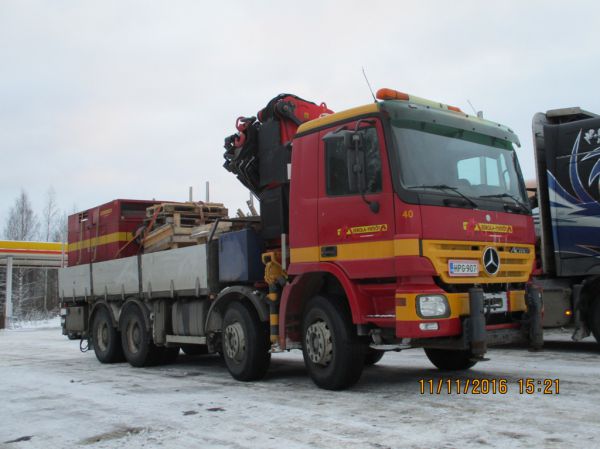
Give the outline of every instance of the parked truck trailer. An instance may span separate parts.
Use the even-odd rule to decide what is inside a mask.
[[[581,340],[592,333],[600,343],[600,231],[600,192],[599,188],[600,174],[600,116],[577,107],[550,110],[533,117],[533,130],[537,175],[536,203],[539,208],[539,225],[537,230],[539,238],[539,256],[535,282],[543,289],[544,327],[557,327],[574,325],[573,340]]]
[[[101,362],[129,361],[134,367],[165,362],[176,356],[180,349],[222,353],[231,376],[242,381],[258,380],[266,374],[272,353],[300,348],[309,374],[319,388],[344,389],[358,381],[365,365],[377,362],[385,352],[421,347],[434,365],[443,370],[467,369],[484,359],[488,346],[519,342],[541,347],[541,302],[537,289],[529,282],[534,260],[534,227],[514,146],[520,146],[517,136],[505,126],[463,113],[460,109],[389,89],[380,89],[374,103],[335,113],[327,108],[287,94],[277,96],[255,116],[237,119],[237,132],[225,140],[225,165],[260,201],[261,217],[236,219],[234,228],[220,228],[229,219],[215,218],[204,241],[193,246],[143,253],[144,231],[137,232],[120,246],[140,244],[136,254],[126,256],[120,248],[110,260],[90,261],[62,269],[59,280],[66,336],[89,340]],[[99,238],[88,245],[90,250],[107,243]]]

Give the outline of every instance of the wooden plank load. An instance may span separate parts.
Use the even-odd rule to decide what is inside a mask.
[[[161,203],[147,208],[145,224],[146,228],[143,241],[144,252],[148,253],[198,244],[196,237],[192,235],[194,229],[200,226],[212,223],[218,219],[228,217],[228,210],[220,203],[186,202],[184,203]]]

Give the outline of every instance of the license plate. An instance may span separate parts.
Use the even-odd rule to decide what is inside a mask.
[[[484,293],[484,311],[487,313],[501,313],[508,311],[507,295],[505,291],[500,293]]]
[[[448,270],[450,276],[479,276],[479,265],[478,261],[466,260],[448,260]]]

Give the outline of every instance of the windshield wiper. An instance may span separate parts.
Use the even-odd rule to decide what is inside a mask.
[[[444,190],[450,190],[454,192],[463,198],[474,208],[479,208],[478,204],[458,189],[458,187],[446,185],[447,184],[437,184],[435,185],[420,185],[408,186],[407,189],[429,188],[433,189]]]
[[[529,212],[529,207],[528,207],[515,196],[509,193],[505,192],[503,193],[499,194],[483,195],[478,197],[481,198],[509,198],[513,200],[519,207],[522,211],[527,212]]]

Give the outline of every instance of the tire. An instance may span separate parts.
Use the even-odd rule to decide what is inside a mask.
[[[267,324],[260,321],[256,312],[251,304],[236,301],[229,305],[224,315],[222,335],[222,351],[226,365],[232,377],[241,381],[251,381],[263,379],[269,367],[271,356],[269,352],[270,345]]]
[[[425,352],[428,358],[439,370],[448,371],[464,370],[473,367],[477,362],[472,359],[472,354],[470,350],[450,350],[444,349],[424,348]]]
[[[380,361],[386,352],[384,351],[369,348],[366,349],[364,364],[366,366],[370,366],[374,365]]]
[[[191,356],[205,355],[208,354],[208,347],[205,345],[190,344],[186,344],[181,346],[181,348],[186,355]]]
[[[92,323],[92,343],[96,357],[102,363],[115,363],[124,361],[124,357],[121,344],[120,333],[117,328],[113,326],[112,319],[108,310],[104,307],[100,307],[95,314]]]
[[[366,348],[364,342],[360,341],[354,331],[350,314],[343,299],[320,296],[314,296],[307,305],[302,324],[302,341],[304,362],[310,376],[315,384],[321,388],[331,390],[342,390],[355,384],[360,378],[364,366],[365,352]]]
[[[589,325],[592,332],[597,342],[600,344],[600,297],[591,305],[591,313],[589,321]]]
[[[121,340],[123,351],[125,358],[132,366],[137,367],[150,366],[159,364],[162,360],[163,348],[159,348],[153,343],[151,335],[146,328],[146,324],[141,309],[136,305],[133,304],[125,307],[122,313],[121,322]]]

